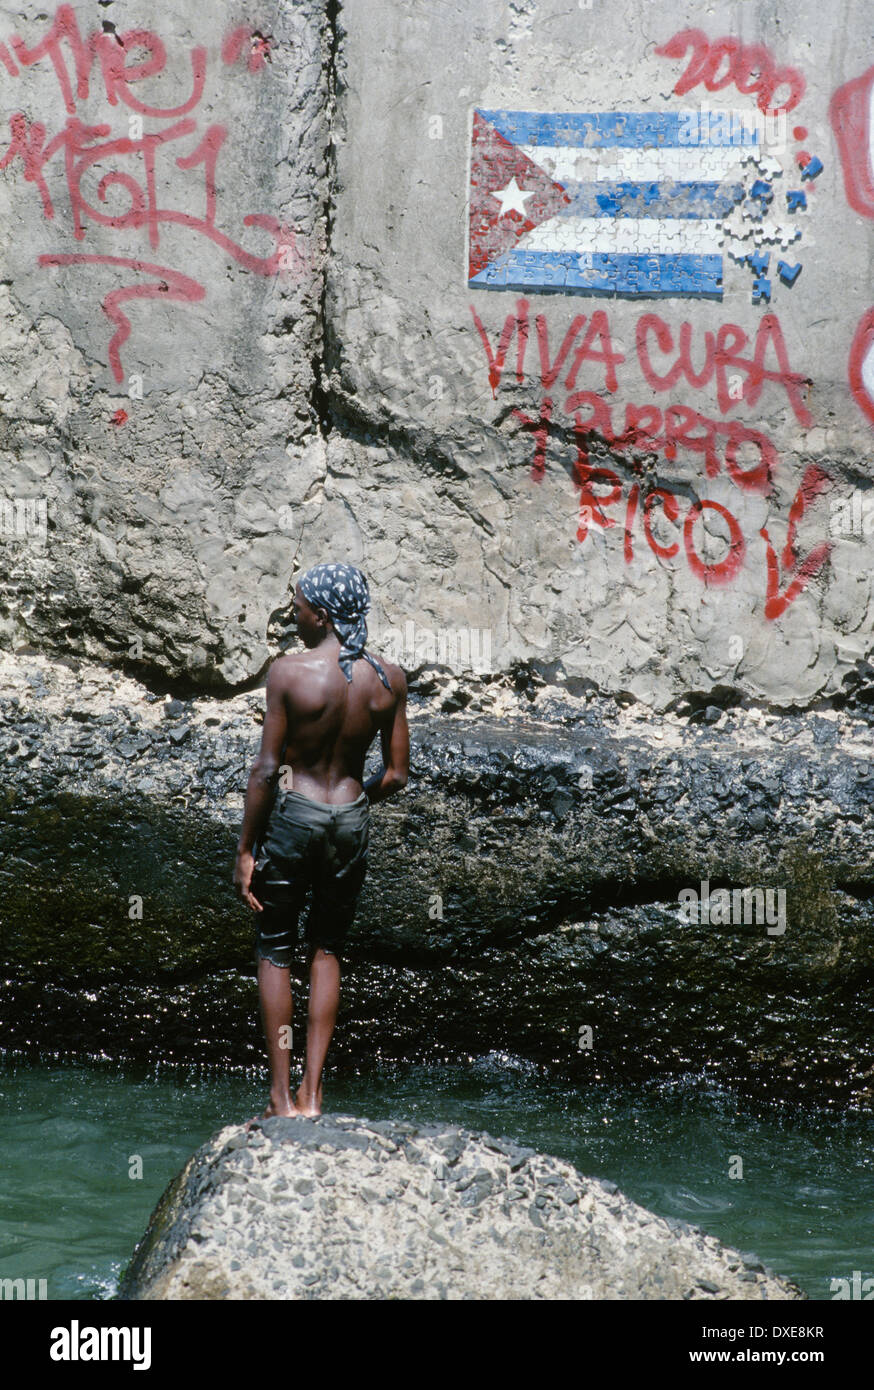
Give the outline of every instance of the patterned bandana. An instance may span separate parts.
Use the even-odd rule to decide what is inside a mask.
[[[365,576],[355,567],[341,563],[323,563],[307,571],[298,581],[302,594],[310,606],[323,609],[328,613],[341,644],[338,661],[347,679],[351,683],[353,662],[363,657],[376,671],[385,687],[391,691],[391,686],[381,665],[364,650],[367,634],[365,615],[370,609],[369,589]]]

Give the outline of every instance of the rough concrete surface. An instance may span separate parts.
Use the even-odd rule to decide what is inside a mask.
[[[206,686],[233,687],[262,671],[272,649],[270,626],[298,569],[330,555],[360,562],[374,583],[373,627],[488,632],[496,671],[528,660],[664,709],[685,692],[731,689],[788,708],[831,694],[871,647],[870,434],[874,411],[869,295],[870,225],[868,83],[874,51],[863,1],[701,5],[515,0],[507,6],[424,0],[266,0],[250,13],[209,0],[199,6],[115,0],[96,11],[82,0],[47,11],[32,3],[0,8],[7,116],[0,175],[0,435],[4,499],[0,643],[77,653]],[[738,166],[661,164],[665,122],[696,118],[695,140],[722,139],[710,116],[750,119],[772,112],[755,152]],[[519,190],[547,185],[563,216],[573,187],[582,227],[524,214],[497,197],[512,166]],[[605,282],[590,291],[556,261],[547,284],[535,259],[551,236],[563,256],[597,243]],[[551,141],[574,142],[573,119],[590,122],[571,159],[524,141],[516,112],[553,121]],[[663,125],[639,150],[610,138],[593,164],[601,124],[652,119]],[[518,243],[528,268],[505,286],[497,252]]]
[[[265,628],[291,570],[298,511],[324,474],[324,454],[313,405],[326,245],[323,189],[329,110],[327,75],[330,47],[321,3],[261,3],[253,35],[233,41],[246,16],[227,5],[116,1],[108,7],[15,5],[0,8],[0,42],[17,35],[32,48],[71,15],[84,44],[94,32],[119,55],[128,29],[149,30],[151,48],[131,44],[128,63],[153,57],[157,75],[118,89],[95,61],[84,94],[76,88],[75,46],[64,38],[58,60],[72,87],[68,102],[48,51],[3,80],[6,107],[46,126],[46,141],[62,140],[42,170],[45,192],[25,180],[23,161],[16,156],[0,177],[2,494],[46,500],[47,536],[4,536],[1,639],[8,646],[27,641],[119,662],[132,657],[153,670],[183,672],[196,682],[239,682],[265,664]],[[65,173],[65,155],[81,153],[75,121],[101,127],[102,158],[73,177]],[[85,256],[85,262],[46,264],[46,256]],[[154,198],[147,187],[150,160],[154,160]]]
[[[659,1218],[620,1194],[613,1184],[585,1178],[569,1164],[508,1141],[451,1127],[328,1115],[317,1119],[270,1119],[251,1127],[227,1126],[197,1152],[161,1199],[125,1273],[118,1297],[137,1300],[312,1299],[573,1299],[798,1300],[805,1295],[761,1265],[688,1224]]]
[[[663,707],[682,690],[732,686],[778,704],[807,703],[839,682],[871,642],[870,538],[831,527],[832,506],[869,482],[870,423],[850,394],[847,363],[859,315],[870,297],[863,270],[870,256],[871,227],[848,206],[827,107],[835,89],[874,60],[874,47],[861,5],[699,5],[513,3],[505,6],[363,2],[340,11],[337,177],[328,291],[327,356],[333,408],[356,465],[347,496],[371,476],[391,486],[412,455],[422,496],[424,565],[433,573],[433,547],[444,542],[446,578],[424,595],[403,549],[386,573],[380,553],[381,604],[422,624],[490,629],[503,670],[516,659],[562,662],[567,672]],[[656,50],[686,27],[769,47],[781,69],[799,72],[806,88],[798,104],[765,129],[764,166],[742,166],[745,189],[763,179],[772,197],[764,218],[748,196],[722,228],[722,299],[573,293],[539,285],[468,287],[468,155],[474,111],[591,112],[757,111],[756,98],[729,82],[712,91],[700,82],[679,96],[674,89],[689,63]],[[747,341],[737,356],[752,360],[768,314],[775,337],[760,342],[765,370],[777,372],[777,332],[796,382],[763,379],[728,358],[729,345]],[[774,449],[767,477],[755,481],[766,452],[746,443],[733,462],[725,446],[732,421],[756,430]],[[753,270],[730,255],[769,254],[770,302],[752,303]],[[710,352],[726,354],[700,385],[676,369],[685,324],[694,379],[706,376]],[[825,167],[815,179],[800,180],[799,154],[815,152]],[[606,418],[615,437],[639,420],[641,439],[611,446]],[[806,190],[807,209],[789,216],[788,189]],[[667,429],[671,410],[693,444],[677,444]],[[791,288],[779,278],[779,261],[803,266]],[[359,514],[366,535],[383,532],[370,506]],[[601,328],[580,363],[575,359],[599,313]],[[703,498],[714,506],[687,525],[690,507]],[[377,82],[369,59],[375,48],[386,55]],[[795,550],[784,549],[795,502]],[[579,487],[585,463],[602,468]],[[621,179],[628,162],[614,159],[613,177]],[[771,611],[799,580],[783,612]]]

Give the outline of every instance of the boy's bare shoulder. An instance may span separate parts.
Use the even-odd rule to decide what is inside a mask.
[[[309,657],[309,652],[305,650],[300,652],[288,652],[278,655],[271,664],[270,673],[276,673],[280,675],[299,669],[301,665]]]
[[[297,652],[284,653],[274,659],[268,671],[268,682],[278,690],[292,690],[305,680],[309,684],[313,679],[324,675],[324,665],[314,653],[308,650]],[[390,682],[392,693],[397,699],[406,698],[407,692],[406,676],[401,667],[383,658],[377,652],[369,651],[370,655],[380,662]]]
[[[307,649],[299,652],[283,653],[275,658],[268,671],[268,681],[278,688],[287,689],[293,686],[304,676],[313,671],[312,655]]]
[[[386,674],[394,694],[398,696],[407,696],[407,684],[405,674],[401,667],[385,659],[376,653],[371,653],[381,664]]]

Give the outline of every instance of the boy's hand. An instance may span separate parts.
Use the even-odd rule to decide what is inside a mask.
[[[262,911],[263,907],[249,890],[254,870],[254,855],[248,851],[242,851],[237,854],[233,877],[234,886],[240,899],[255,910]]]

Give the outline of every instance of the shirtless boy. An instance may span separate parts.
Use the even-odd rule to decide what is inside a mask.
[[[260,1003],[270,1069],[270,1099],[262,1117],[321,1114],[323,1069],[338,1010],[340,977],[339,958],[366,872],[370,806],[405,787],[410,759],[405,678],[400,668],[365,652],[369,595],[366,578],[351,565],[320,564],[302,575],[294,593],[294,618],[306,651],[276,658],[267,675],[265,716],[260,750],[250,773],[233,880],[239,897],[255,911]],[[305,933],[310,986],[305,1070],[294,1100],[290,1091],[291,962],[297,938],[298,919],[308,890],[313,892]],[[363,783],[365,755],[378,732],[384,769]]]

